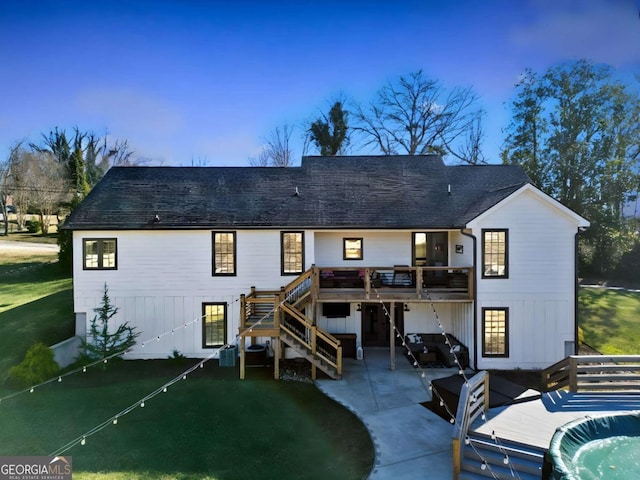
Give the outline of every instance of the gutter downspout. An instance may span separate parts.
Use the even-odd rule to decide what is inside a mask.
[[[578,301],[579,289],[579,235],[583,231],[582,227],[578,227],[575,235],[574,246],[574,276],[575,280],[574,293],[574,355],[578,355],[579,347],[579,330],[578,321],[579,299]]]
[[[473,354],[473,368],[477,370],[477,359],[478,355],[477,340],[478,329],[477,325],[478,321],[477,308],[477,286],[478,282],[477,267],[477,238],[472,234],[466,233],[462,227],[459,232],[465,236],[471,238],[473,242],[473,270],[474,274],[473,289],[472,296],[473,294],[473,339],[474,343]],[[576,295],[576,305],[577,303],[577,293]],[[576,328],[576,336],[577,334],[577,326]]]

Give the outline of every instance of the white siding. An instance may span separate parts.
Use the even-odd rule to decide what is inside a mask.
[[[474,234],[478,239],[478,270],[482,267],[481,230],[491,228],[508,229],[509,279],[481,279],[481,270],[478,274],[477,296],[478,328],[478,368],[543,368],[563,358],[565,341],[571,341],[574,337],[575,264],[574,247],[578,225],[575,219],[570,217],[532,191],[526,190],[520,194],[505,201],[472,225]],[[509,309],[509,358],[482,357],[482,308],[505,307]]]
[[[317,266],[331,266],[335,267],[346,266],[378,266],[411,265],[412,257],[411,232],[382,232],[343,231],[339,232],[315,232],[315,262]],[[343,238],[363,238],[363,260],[343,260]]]
[[[174,349],[188,356],[205,356],[211,353],[211,349],[202,349],[202,327],[199,321],[202,311],[202,302],[226,302],[228,319],[227,340],[233,342],[239,327],[239,294],[248,293],[252,285],[262,289],[277,289],[291,281],[295,277],[281,276],[280,231],[237,231],[237,276],[212,277],[212,231],[79,231],[74,234],[74,312],[87,314],[87,323],[94,317],[93,309],[100,304],[104,283],[108,285],[110,298],[120,311],[114,320],[136,326],[142,332],[135,350],[129,357],[155,358],[169,356]],[[82,238],[117,238],[117,270],[82,270]],[[142,348],[141,343],[161,336],[160,340],[148,343]],[[308,250],[310,235],[305,234],[305,242]],[[307,261],[313,256],[307,252]]]

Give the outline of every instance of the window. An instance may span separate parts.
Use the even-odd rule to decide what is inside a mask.
[[[343,260],[363,260],[363,238],[343,238]]]
[[[117,269],[117,241],[114,237],[110,239],[83,239],[83,269],[90,270],[90,269],[103,270],[113,270]]]
[[[488,357],[508,357],[508,308],[482,308],[483,334],[483,338],[482,342],[483,356]]]
[[[236,232],[213,232],[213,275],[224,275],[231,276],[236,274]]]
[[[303,232],[281,232],[281,239],[282,265],[282,275],[297,275],[303,273],[304,263],[304,236]]]
[[[482,274],[482,278],[508,278],[508,231],[505,229],[493,229],[491,230],[482,230],[482,259],[483,257]]]
[[[223,346],[226,342],[227,332],[227,305],[224,303],[205,303],[203,306],[203,324],[202,344],[203,348],[214,348]]]

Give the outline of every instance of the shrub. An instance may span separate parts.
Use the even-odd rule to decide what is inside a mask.
[[[26,227],[28,232],[31,233],[38,233],[41,229],[41,225],[40,221],[36,220],[27,220],[26,223]]]
[[[24,360],[19,364],[10,369],[8,380],[10,384],[16,387],[23,388],[35,385],[47,380],[56,375],[59,371],[59,366],[55,360],[53,351],[43,343],[38,343],[31,346],[27,351]]]

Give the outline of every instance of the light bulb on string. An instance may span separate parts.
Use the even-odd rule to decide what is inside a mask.
[[[34,391],[34,389],[32,386],[29,391],[31,393],[35,392]]]
[[[61,382],[62,380],[63,379],[59,376],[58,378],[58,382]]]
[[[86,439],[84,436],[81,440],[80,444],[83,446],[86,444]]]
[[[480,467],[482,471],[486,470],[487,466],[487,465],[486,461],[483,461],[481,467]]]
[[[455,419],[453,418],[451,418],[450,421],[451,424],[455,424]]]
[[[470,443],[470,439],[467,435],[465,438],[465,445],[469,445]]]
[[[114,418],[112,423],[114,424],[112,425],[117,425],[118,421],[118,420],[117,416],[116,418]]]
[[[145,403],[143,400],[140,404],[140,407],[143,408],[145,407]]]
[[[85,365],[82,370],[83,373],[86,373],[87,369]]]
[[[109,363],[108,362],[108,359],[104,359],[103,362],[105,364]]]
[[[503,464],[507,465],[509,463],[509,459],[508,455],[505,454],[503,460]]]
[[[166,393],[167,391],[167,387],[164,387],[163,389],[163,393]]]

